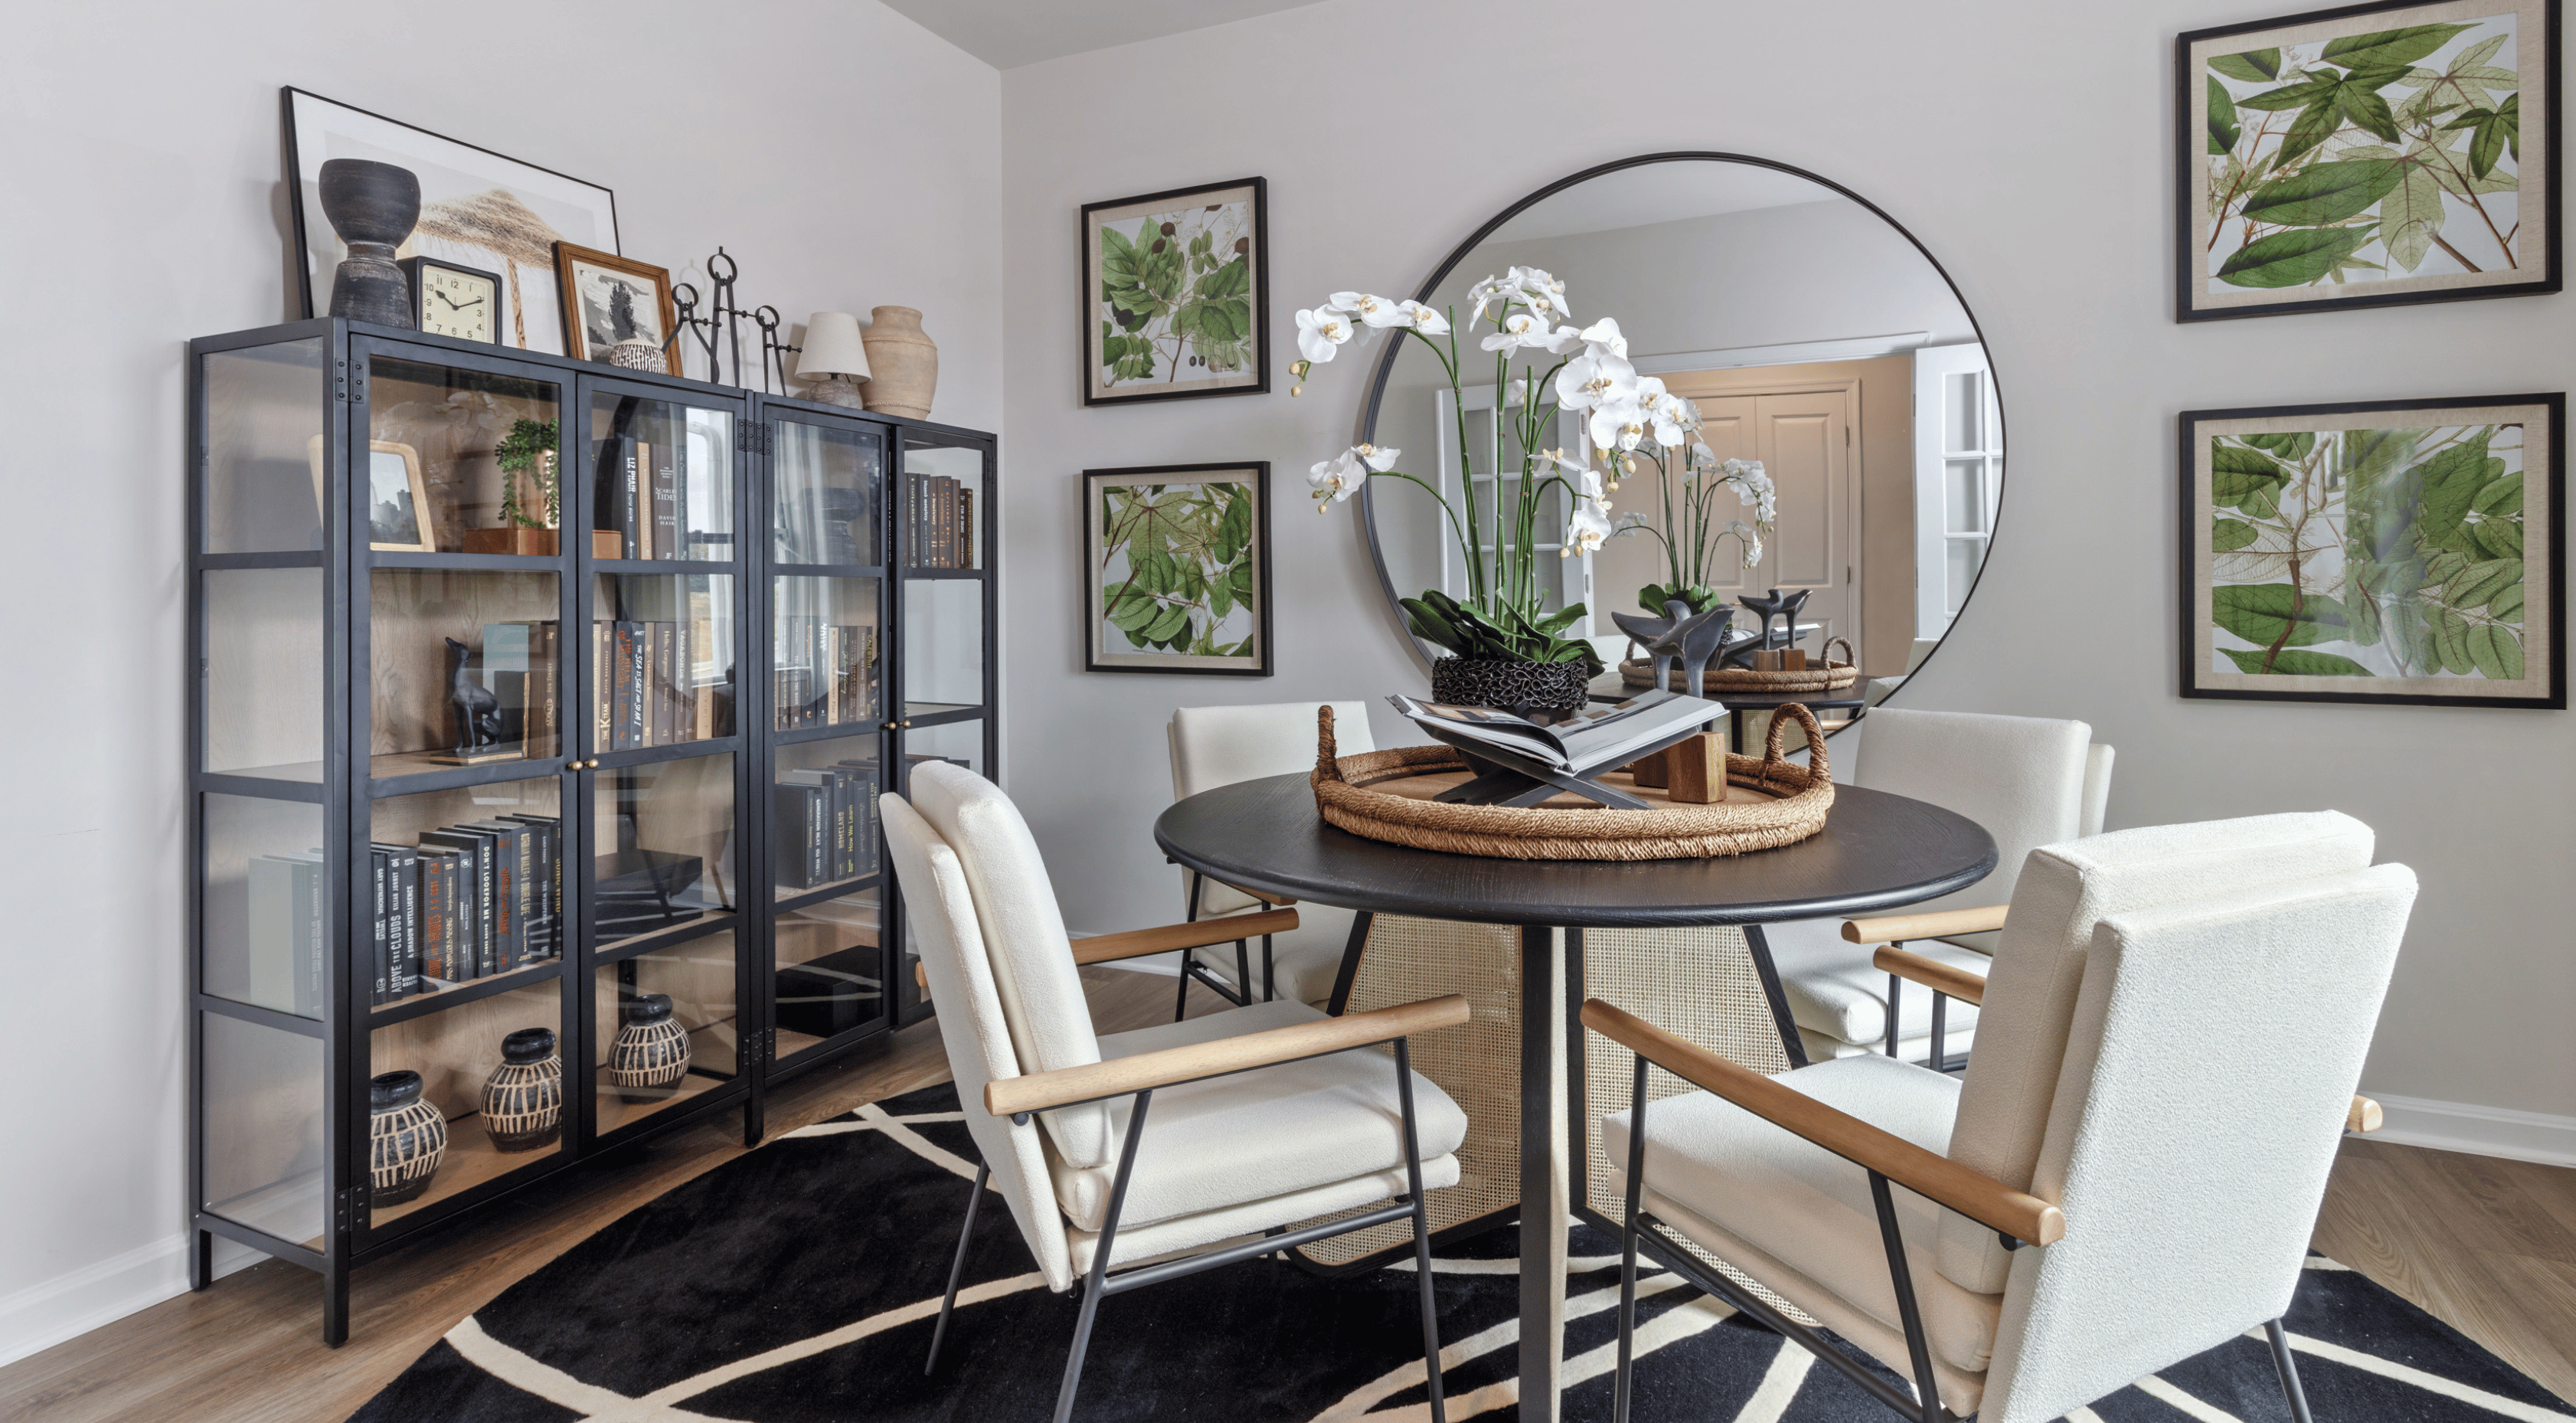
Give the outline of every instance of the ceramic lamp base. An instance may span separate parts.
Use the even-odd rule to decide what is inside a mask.
[[[849,377],[836,375],[821,380],[810,387],[802,397],[811,401],[854,409],[864,408],[863,394],[859,383]]]

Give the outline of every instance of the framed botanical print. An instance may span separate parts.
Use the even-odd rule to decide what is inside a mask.
[[[2564,393],[2184,412],[2180,418],[2183,533],[2182,694],[2187,697],[2565,709]]]
[[[1094,470],[1083,473],[1083,601],[1087,671],[1266,676],[1273,674],[1268,463],[1246,462]]]
[[[1084,205],[1081,212],[1083,404],[1094,405],[1268,391],[1270,383],[1265,179],[1255,178]]]
[[[667,269],[604,252],[558,242],[555,257],[565,353],[573,357],[632,369],[682,375],[680,347],[671,337],[677,326],[672,281]]]
[[[2553,292],[2561,290],[2559,0],[2443,0],[2439,3],[2373,3],[2182,34],[2176,40],[2177,318],[2186,321]]]
[[[295,294],[305,318],[326,311],[332,276],[347,252],[321,211],[318,186],[321,164],[336,157],[387,162],[412,171],[420,182],[422,206],[415,228],[397,255],[436,258],[456,268],[499,274],[501,290],[495,341],[505,346],[561,355],[553,247],[562,240],[614,253],[620,246],[611,190],[288,86],[281,92],[293,229],[302,277]]]

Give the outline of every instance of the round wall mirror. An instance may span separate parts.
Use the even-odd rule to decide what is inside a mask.
[[[1602,166],[1549,185],[1487,222],[1441,266],[1416,299],[1453,315],[1466,384],[1457,396],[1437,354],[1415,339],[1390,340],[1378,357],[1362,438],[1403,452],[1400,467],[1457,500],[1463,487],[1484,506],[1517,500],[1521,456],[1510,430],[1520,390],[1496,384],[1493,356],[1478,350],[1491,322],[1469,326],[1473,285],[1515,267],[1542,269],[1561,281],[1574,326],[1615,317],[1636,370],[1697,405],[1707,461],[1759,461],[1775,489],[1774,519],[1758,550],[1725,525],[1757,522],[1736,486],[1704,484],[1695,519],[1685,483],[1687,452],[1666,460],[1666,475],[1641,458],[1610,500],[1623,530],[1594,552],[1540,558],[1548,607],[1586,606],[1566,635],[1588,637],[1613,668],[1629,649],[1610,612],[1663,613],[1640,593],[1673,584],[1679,556],[1723,599],[1806,590],[1799,647],[1820,656],[1829,637],[1848,639],[1864,676],[1899,679],[1923,663],[1965,605],[1987,554],[2002,486],[2004,439],[1994,377],[1975,322],[1946,275],[1912,236],[1856,194],[1798,169],[1729,154],[1658,154]],[[1466,553],[1427,491],[1394,479],[1368,479],[1362,495],[1364,522],[1387,598],[1467,594]],[[1583,415],[1560,412],[1540,446],[1591,452]],[[1570,513],[1562,487],[1546,497],[1539,525],[1561,540]],[[1443,650],[1414,639],[1426,664]],[[1617,687],[1615,669],[1595,689]]]

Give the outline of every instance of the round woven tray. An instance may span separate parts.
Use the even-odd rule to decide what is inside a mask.
[[[1775,712],[1764,757],[1727,755],[1728,783],[1760,794],[1706,805],[1659,801],[1649,810],[1604,808],[1567,794],[1554,803],[1524,808],[1446,804],[1426,798],[1440,787],[1416,779],[1448,776],[1454,784],[1472,774],[1460,754],[1446,745],[1406,747],[1346,757],[1337,756],[1331,707],[1319,707],[1319,757],[1310,779],[1321,817],[1351,834],[1419,849],[1515,859],[1628,861],[1726,856],[1787,845],[1821,831],[1834,795],[1820,728],[1806,707],[1789,703]],[[1784,758],[1784,734],[1792,718],[1805,728],[1812,766],[1797,765]],[[1411,796],[1371,788],[1398,781],[1414,782]]]
[[[1835,691],[1852,686],[1857,680],[1856,662],[1833,662],[1828,654],[1837,642],[1856,660],[1856,652],[1846,638],[1828,638],[1823,649],[1829,656],[1823,666],[1794,671],[1762,671],[1739,667],[1714,668],[1703,671],[1703,695],[1727,691],[1768,693]],[[1619,665],[1624,685],[1644,689],[1654,684],[1651,659],[1627,659]],[[1677,667],[1667,674],[1671,690],[1685,691],[1683,671]]]

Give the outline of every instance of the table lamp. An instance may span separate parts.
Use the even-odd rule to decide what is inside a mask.
[[[814,383],[804,398],[851,408],[863,407],[858,384],[872,379],[855,314],[843,312],[815,312],[808,319],[797,364],[797,379]]]

